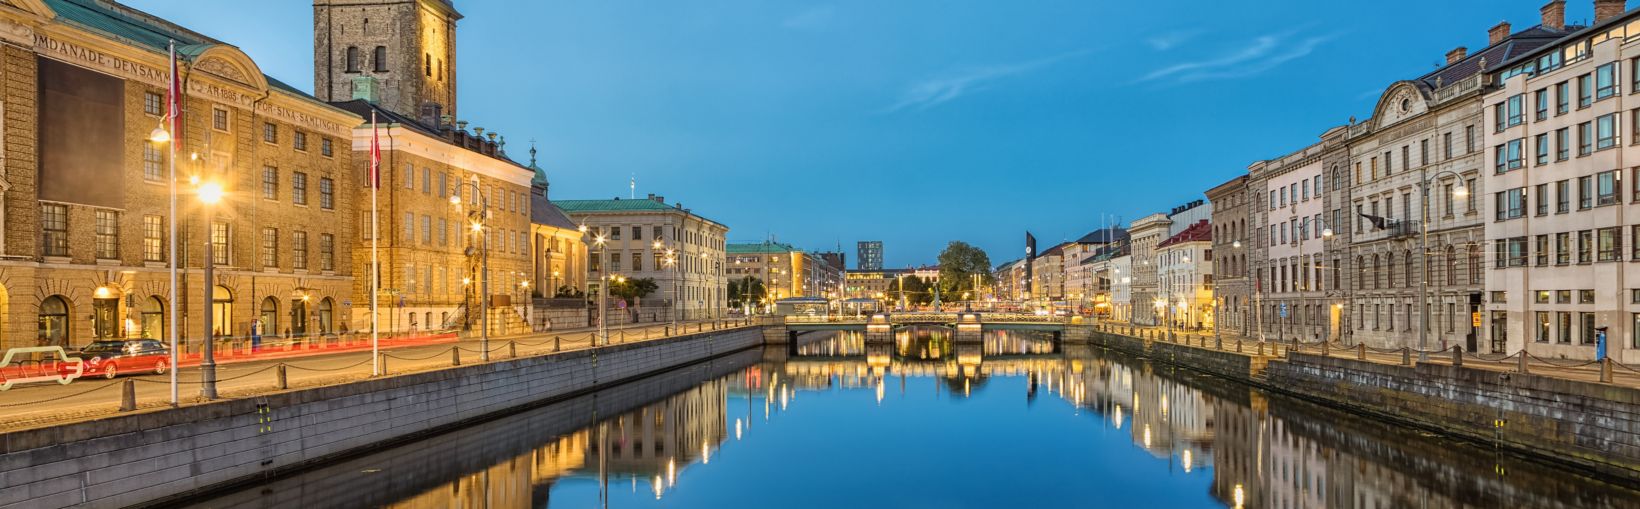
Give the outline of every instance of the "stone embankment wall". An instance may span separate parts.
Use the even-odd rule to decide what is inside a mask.
[[[443,431],[676,367],[763,344],[762,330],[754,327],[531,357],[237,399],[152,411],[0,435],[0,509],[71,506],[114,507],[155,503],[238,480],[267,476],[401,441]]]

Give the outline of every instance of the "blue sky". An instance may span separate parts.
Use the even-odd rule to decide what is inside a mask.
[[[1454,46],[1485,47],[1487,29],[1504,19],[1521,29],[1538,24],[1542,0],[1212,1],[827,1],[700,0],[684,2],[617,0],[540,1],[456,0],[465,17],[458,31],[459,116],[508,137],[510,154],[523,161],[529,139],[536,139],[556,198],[624,198],[635,174],[639,196],[653,192],[730,226],[732,242],[776,238],[816,251],[842,244],[853,265],[855,240],[884,240],[888,266],[930,263],[948,240],[964,240],[986,249],[995,263],[1018,257],[1027,228],[1045,245],[1099,228],[1102,214],[1132,219],[1201,197],[1204,190],[1243,172],[1250,163],[1309,145],[1328,127],[1367,116],[1387,84],[1429,72]],[[272,76],[312,90],[311,3],[306,1],[129,0],[132,5],[242,47]],[[1573,23],[1593,17],[1591,0],[1569,0],[1567,17]]]

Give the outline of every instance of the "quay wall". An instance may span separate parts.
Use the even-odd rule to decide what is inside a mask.
[[[718,356],[763,345],[761,327],[742,328],[449,368],[167,409],[159,409],[44,428],[0,433],[0,509],[80,506],[117,507],[163,503],[236,482],[266,477],[456,428]]]

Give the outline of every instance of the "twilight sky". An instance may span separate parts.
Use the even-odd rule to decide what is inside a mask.
[[[1455,46],[1485,47],[1487,29],[1506,18],[1519,30],[1537,24],[1540,0],[1385,0],[1350,2],[1296,0],[1147,2],[1095,0],[1010,2],[911,0],[825,1],[458,0],[459,117],[507,136],[512,157],[527,160],[528,139],[536,139],[556,199],[625,197],[635,174],[638,194],[657,193],[731,227],[730,241],[777,239],[816,251],[842,244],[853,267],[855,240],[884,240],[888,266],[930,263],[949,239],[974,242],[1000,263],[1020,256],[1026,228],[1045,246],[1099,228],[1102,214],[1132,219],[1194,199],[1258,161],[1312,144],[1326,128],[1368,115],[1387,84],[1427,73]],[[312,9],[309,1],[127,0],[131,5],[242,47],[270,76],[312,90]],[[1578,24],[1592,17],[1592,0],[1569,0],[1567,21]]]

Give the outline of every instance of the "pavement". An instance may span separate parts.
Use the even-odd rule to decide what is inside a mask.
[[[1527,373],[1592,383],[1601,383],[1601,368],[1598,362],[1536,358],[1529,357]],[[1173,330],[1181,343],[1194,347],[1234,353],[1236,340],[1240,340],[1243,345],[1241,354],[1252,357],[1261,356],[1256,352],[1258,339],[1224,334],[1216,342],[1213,331],[1189,331]],[[1353,345],[1346,346],[1332,342],[1326,352],[1329,357],[1355,359],[1384,364],[1403,365],[1403,355],[1399,350],[1387,351],[1368,348],[1364,358]],[[1508,373],[1518,373],[1519,361],[1515,355],[1481,354],[1465,352],[1462,359],[1462,367]],[[1613,363],[1611,385],[1640,388],[1640,367]],[[1290,342],[1267,342],[1262,358],[1281,359],[1291,346]],[[1426,363],[1452,365],[1454,355],[1448,350],[1428,353]],[[1298,350],[1304,354],[1319,355],[1323,353],[1320,343],[1303,343]],[[1147,334],[1155,333],[1165,337],[1167,331],[1165,327],[1143,326],[1130,326]],[[1410,353],[1410,363],[1420,363],[1418,352],[1414,351]],[[1127,328],[1129,324],[1107,323],[1107,327]]]
[[[47,426],[119,413],[124,384],[128,381],[134,385],[138,409],[170,407],[170,375],[125,375],[112,380],[97,378],[78,379],[66,385],[50,382],[17,385],[0,393],[0,432]],[[278,367],[284,366],[289,390],[331,385],[371,378],[372,358],[367,342],[364,348],[344,348],[313,350],[295,356],[283,351],[274,355],[217,364],[217,389],[219,398],[244,398],[277,391]],[[440,369],[451,366],[457,351],[462,364],[480,363],[481,340],[476,337],[383,347],[386,376]],[[592,347],[597,330],[584,328],[488,339],[491,360],[508,360],[514,352],[520,357]],[[615,344],[661,339],[671,332],[671,323],[629,325],[609,328],[609,341]],[[200,395],[202,386],[199,367],[183,363],[177,372],[179,398],[184,405],[206,402]],[[715,322],[685,322],[686,334],[718,327]]]

